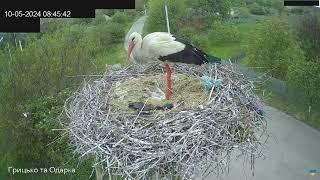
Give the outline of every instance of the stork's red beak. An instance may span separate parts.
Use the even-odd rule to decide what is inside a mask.
[[[126,63],[128,64],[130,57],[130,56],[135,45],[135,44],[131,42],[130,44],[129,42],[128,51],[127,59]]]

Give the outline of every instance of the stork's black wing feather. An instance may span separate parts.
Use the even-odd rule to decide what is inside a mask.
[[[173,37],[176,39],[174,40],[184,44],[185,44],[185,48],[181,51],[176,53],[167,55],[168,56],[163,56],[159,57],[159,60],[163,61],[178,62],[190,64],[194,64],[199,65],[206,63],[208,63],[210,60],[208,55],[204,52],[196,47],[190,42],[187,40],[177,36],[173,35]]]

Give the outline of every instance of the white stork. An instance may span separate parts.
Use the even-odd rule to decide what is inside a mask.
[[[127,62],[128,62],[132,52],[133,57],[137,62],[142,63],[146,63],[152,61],[157,61],[159,60],[165,62],[165,67],[167,75],[167,79],[166,100],[170,99],[171,93],[171,70],[167,62],[176,62],[183,63],[200,65],[206,63],[210,61],[220,61],[220,59],[212,56],[208,55],[185,40],[174,35],[164,32],[156,32],[146,35],[142,40],[142,36],[137,32],[133,32],[129,37],[129,42]]]

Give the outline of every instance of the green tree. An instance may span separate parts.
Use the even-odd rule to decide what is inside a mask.
[[[303,54],[302,50],[298,47],[297,43],[293,35],[292,29],[288,23],[280,19],[272,19],[274,20],[267,21],[263,23],[258,27],[257,32],[251,39],[249,43],[248,51],[249,59],[249,64],[255,66],[262,67],[262,70],[271,74],[271,76],[282,79],[285,79],[288,67],[290,64],[303,59]]]
[[[298,25],[297,32],[300,44],[302,48],[305,52],[307,60],[311,61],[318,62],[320,63],[320,32],[320,14],[315,12],[313,13],[308,13],[304,15]]]
[[[320,103],[320,96],[319,92],[320,86],[320,63],[318,62],[306,61],[302,60],[294,63],[290,66],[288,71],[287,78],[290,84],[291,84],[303,90],[304,90],[305,95],[309,103],[309,105],[313,105],[319,103]]]

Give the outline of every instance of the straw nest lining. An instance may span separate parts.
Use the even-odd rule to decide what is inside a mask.
[[[130,179],[147,179],[155,172],[159,173],[161,177],[172,175],[178,176],[183,179],[193,179],[196,172],[207,173],[206,169],[213,167],[220,171],[225,169],[225,157],[235,148],[252,157],[260,155],[263,144],[260,139],[260,135],[265,132],[265,123],[262,110],[256,97],[253,92],[254,86],[252,82],[248,81],[241,75],[233,70],[232,64],[222,65],[206,65],[198,66],[179,64],[171,66],[174,75],[198,80],[205,75],[214,79],[222,79],[222,83],[212,88],[210,92],[202,91],[205,97],[201,103],[184,103],[181,97],[171,101],[173,108],[157,110],[143,114],[144,109],[137,111],[126,108],[124,101],[130,98],[130,92],[124,96],[114,95],[121,89],[117,88],[123,83],[130,91],[129,81],[143,79],[134,83],[136,88],[148,77],[155,77],[162,76],[164,72],[162,64],[141,65],[134,64],[127,67],[108,66],[105,74],[84,83],[81,88],[66,101],[64,111],[65,119],[64,123],[76,152],[84,156],[94,154],[97,158],[97,164],[102,164],[104,171],[110,175],[118,175]],[[131,100],[143,100],[143,92],[132,95],[140,97],[135,99],[131,96]],[[191,86],[200,86],[202,83],[187,83]],[[143,109],[146,106],[148,97],[145,98]],[[176,94],[173,86],[173,99]],[[164,88],[160,84],[158,88]],[[187,94],[183,97],[188,98]]]

